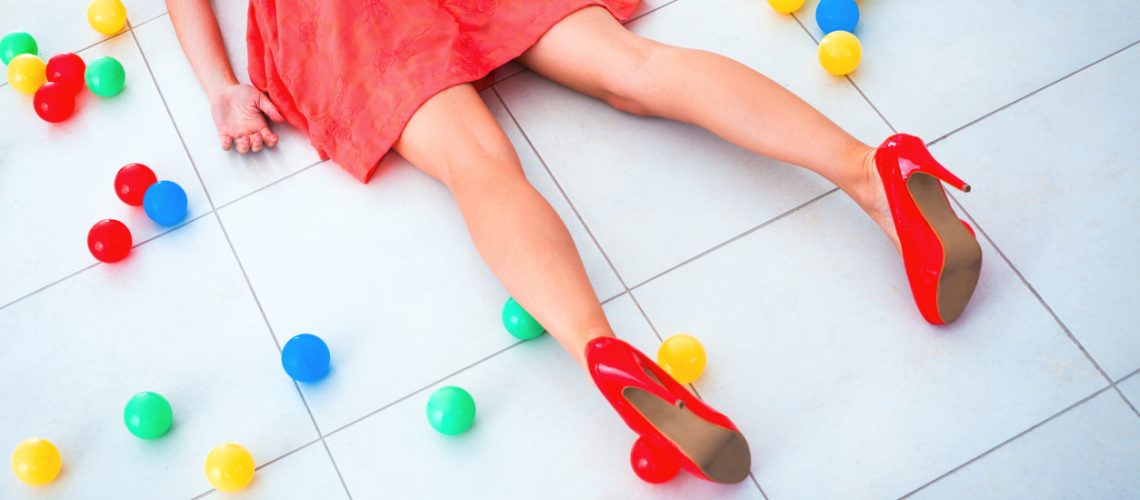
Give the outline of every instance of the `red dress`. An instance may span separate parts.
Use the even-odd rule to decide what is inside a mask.
[[[604,7],[620,21],[630,18],[639,0],[250,0],[247,36],[250,78],[254,86],[267,93],[289,122],[306,133],[323,158],[331,158],[363,182],[368,180],[416,110],[433,95],[454,85],[479,80],[534,45],[557,21],[591,4]]]

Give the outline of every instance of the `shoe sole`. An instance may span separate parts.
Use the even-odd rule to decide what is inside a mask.
[[[907,179],[907,188],[919,209],[936,234],[943,250],[943,264],[938,278],[936,303],[940,319],[946,324],[955,321],[965,308],[975,289],[981,269],[982,257],[981,248],[973,234],[963,224],[950,205],[940,182],[936,177],[916,171]]]

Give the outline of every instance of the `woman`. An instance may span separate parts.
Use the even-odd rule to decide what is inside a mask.
[[[935,162],[919,139],[897,134],[875,149],[858,141],[787,90],[744,65],[712,53],[668,46],[632,34],[618,22],[630,18],[639,0],[364,0],[357,2],[327,2],[319,0],[252,0],[249,8],[248,43],[252,87],[238,84],[226,57],[216,21],[207,0],[167,0],[170,15],[183,48],[211,102],[222,148],[244,154],[275,146],[277,139],[265,120],[286,121],[307,132],[315,148],[365,182],[390,148],[450,188],[482,258],[510,292],[589,373],[605,397],[640,438],[639,445],[667,455],[696,476],[719,483],[739,483],[750,471],[749,444],[729,419],[703,404],[642,353],[614,337],[570,237],[556,213],[526,181],[515,151],[471,84],[512,59],[553,80],[632,114],[670,118],[700,126],[743,148],[815,171],[837,185],[863,208],[901,252],[916,302],[923,317],[935,325],[954,321],[968,302],[980,271],[981,251],[969,227],[958,221],[943,192],[940,180],[966,191],[970,188]]]

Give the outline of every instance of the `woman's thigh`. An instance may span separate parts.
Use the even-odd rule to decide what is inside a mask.
[[[510,142],[472,85],[464,84],[447,89],[432,97],[419,108],[409,121],[393,148],[410,162],[425,172],[448,185],[452,185],[455,176],[466,170],[474,168],[497,168],[521,171],[516,154]]]

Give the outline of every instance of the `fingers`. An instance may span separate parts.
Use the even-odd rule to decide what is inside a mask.
[[[270,148],[274,147],[277,143],[279,139],[277,135],[272,132],[267,126],[259,131],[263,142],[265,146]]]
[[[259,109],[274,122],[280,122],[284,121],[284,118],[276,106],[265,93],[261,93],[257,104]]]
[[[249,152],[251,147],[249,137],[247,136],[243,136],[235,138],[235,143],[237,152],[241,154],[245,154]]]
[[[234,140],[232,137],[225,135],[220,136],[221,146],[224,151],[230,151],[233,146]]]
[[[251,152],[260,152],[263,148],[263,144],[262,137],[258,132],[248,135],[251,147]]]

